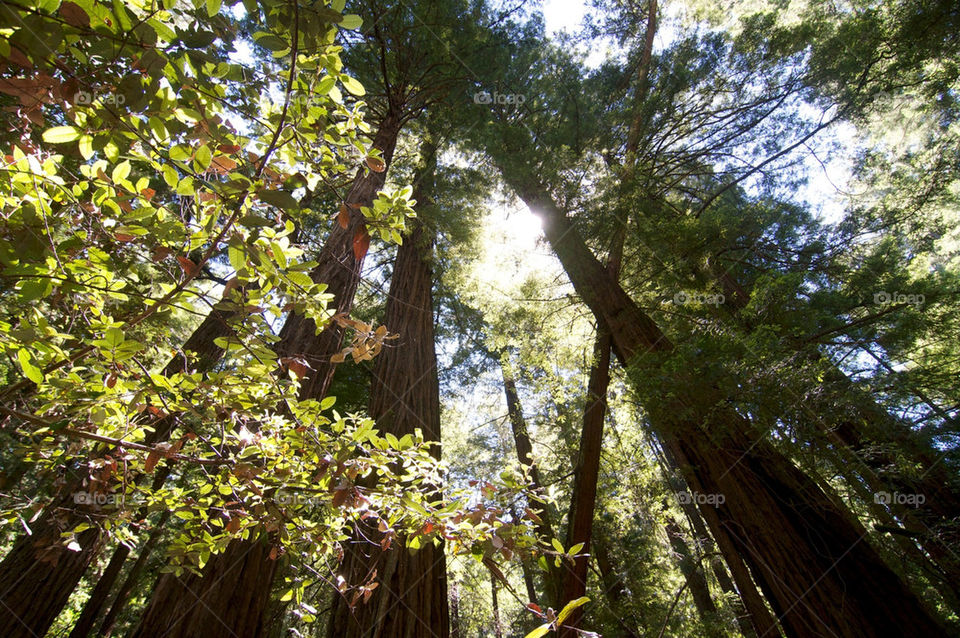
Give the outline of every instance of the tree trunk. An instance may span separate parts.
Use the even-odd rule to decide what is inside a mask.
[[[233,540],[223,553],[211,558],[199,576],[191,572],[185,572],[179,577],[171,573],[161,575],[155,587],[150,602],[131,638],[149,638],[162,635],[166,638],[195,638],[201,636],[258,637],[264,629],[262,622],[262,611],[268,603],[272,580],[277,561],[270,558],[271,544],[265,537],[250,541]]]
[[[627,614],[623,613],[624,603],[624,597],[627,592],[626,586],[613,567],[609,554],[609,548],[602,527],[597,527],[593,543],[594,547],[594,555],[600,575],[603,587],[603,591],[606,597],[610,608],[615,614],[626,638],[639,638],[639,634],[633,625],[627,622]]]
[[[566,548],[582,542],[583,546],[572,566],[564,562],[561,595],[556,604],[560,609],[568,602],[584,596],[587,588],[587,577],[599,473],[609,374],[611,339],[603,327],[599,327],[594,350],[594,359],[590,371],[577,464],[575,470],[566,541]],[[573,638],[579,634],[575,629],[581,625],[583,606],[573,612],[560,630],[559,635],[564,638]]]
[[[690,485],[697,484],[706,496],[725,499],[715,507],[707,503],[700,507],[714,509],[721,524],[752,568],[789,636],[817,636],[829,631],[839,636],[885,636],[894,633],[945,636],[943,629],[866,542],[866,532],[841,505],[830,500],[820,488],[763,438],[752,433],[749,421],[729,407],[713,387],[697,381],[697,376],[683,370],[668,373],[663,401],[648,407],[651,423],[678,461]],[[669,353],[674,346],[601,265],[543,187],[531,179],[522,179],[515,165],[503,174],[530,208],[543,214],[544,232],[579,295],[610,333],[616,354],[626,366]],[[650,390],[633,377],[633,386],[639,391]]]
[[[493,615],[493,626],[495,638],[503,638],[503,632],[501,623],[497,590],[497,582],[496,577],[491,571],[490,575],[491,591],[491,595]]]
[[[421,428],[425,441],[440,441],[439,384],[434,341],[431,253],[433,240],[418,219],[413,231],[398,249],[383,323],[390,332],[400,336],[395,345],[384,349],[375,360],[370,402],[370,416],[375,419],[379,431],[401,437]],[[372,527],[353,538],[346,549],[342,569],[347,582],[353,585],[359,584],[375,571],[380,584],[365,603],[341,596],[335,604],[328,628],[329,636],[339,638],[446,638],[450,633],[445,558],[442,546],[427,542],[414,553],[405,547],[406,539],[396,539],[392,548],[382,552],[379,544],[376,528]],[[430,173],[418,180],[414,196],[419,203],[428,200]],[[434,446],[434,453],[439,455],[439,446]],[[431,491],[437,486],[421,486]]]
[[[722,631],[716,606],[710,594],[708,583],[701,565],[687,543],[679,526],[674,520],[670,519],[664,528],[674,553],[678,557],[679,566],[705,629],[705,635],[716,637],[722,636],[726,633]]]
[[[158,581],[135,636],[153,635],[154,623],[159,622],[171,611],[186,606],[191,612],[176,614],[168,637],[231,638],[238,636],[254,638],[261,635],[276,562],[263,552],[263,539],[245,540],[233,540],[223,554],[212,555],[200,578],[190,573],[179,579],[164,574]],[[345,201],[350,215],[346,230],[335,222],[311,275],[314,281],[326,283],[337,312],[349,312],[358,286],[363,260],[356,258],[353,248],[354,233],[365,222],[359,206],[369,207],[384,183],[386,173],[360,170]],[[314,369],[301,380],[300,398],[322,399],[335,369],[329,358],[341,349],[343,330],[332,322],[318,335],[314,321],[291,313],[281,330],[276,352],[279,356],[303,357]],[[395,112],[389,111],[380,124],[373,145],[381,150],[385,165],[390,166],[400,129],[400,121]],[[237,590],[234,583],[242,583],[252,591],[242,593],[247,605],[240,613],[229,613],[224,616],[212,615],[209,610],[230,610]],[[230,583],[218,583],[226,574],[230,574]],[[202,592],[202,601],[198,600],[196,592]]]
[[[519,462],[526,467],[530,481],[530,489],[536,495],[546,495],[534,456],[532,445],[513,373],[506,353],[501,353],[497,360],[503,377],[505,397],[516,450]],[[563,574],[551,561],[547,561],[548,569],[544,579],[547,600],[556,602],[559,598]],[[538,536],[548,543],[555,537],[551,520],[552,516],[545,501],[540,503],[539,521],[535,521],[535,528]],[[525,574],[525,581],[529,593],[534,591],[531,575],[526,583],[529,574]],[[536,602],[537,598],[534,594],[529,602]]]
[[[360,281],[363,259],[356,259],[353,246],[355,235],[365,222],[359,207],[371,207],[378,191],[384,187],[386,172],[359,173],[344,201],[350,215],[346,229],[335,223],[324,245],[317,265],[310,273],[313,281],[328,285],[326,293],[334,295],[332,307],[338,313],[349,313]],[[306,360],[313,369],[301,379],[300,398],[324,398],[332,380],[335,364],[330,361],[330,357],[340,351],[343,337],[343,328],[331,321],[318,335],[314,321],[292,313],[283,325],[276,351],[279,357],[300,357]],[[398,115],[390,110],[380,124],[373,142],[374,147],[380,149],[386,166],[391,163],[401,125]]]
[[[907,425],[898,421],[870,396],[855,386],[846,374],[831,362],[827,362],[825,373],[825,383],[838,388],[842,394],[815,415],[813,426],[825,439],[851,449],[864,467],[858,470],[877,495],[890,497],[887,506],[897,517],[920,533],[916,538],[942,573],[952,601],[960,599],[960,547],[956,539],[960,522],[960,479],[941,462],[941,455]],[[751,293],[714,259],[707,266],[707,273],[717,281],[728,298],[731,314],[748,331],[754,327],[739,314],[749,303]],[[913,507],[899,502],[892,497],[898,495],[922,495],[924,501]],[[898,469],[905,464],[898,456],[905,457],[914,470],[914,476],[906,476]],[[841,466],[840,471],[848,474],[850,468]],[[865,348],[866,352],[882,363],[870,350]],[[949,418],[931,403],[931,408]],[[808,390],[807,395],[814,396],[817,392]],[[799,349],[805,344],[796,343]]]
[[[141,549],[140,553],[128,572],[126,577],[113,598],[113,602],[103,620],[98,636],[109,638],[119,615],[127,604],[131,592],[138,583],[149,558],[156,547],[163,531],[163,527],[169,518],[170,512],[165,510]]]
[[[130,552],[129,546],[120,543],[116,548],[107,566],[97,580],[92,592],[84,605],[83,609],[68,638],[86,638],[90,633],[101,611],[109,596],[111,590],[123,567]]]
[[[776,638],[781,635],[766,607],[752,580],[747,573],[747,581],[741,586],[750,590],[747,594],[739,592],[725,566],[722,553],[718,553],[713,540],[710,536],[703,519],[696,507],[688,503],[681,503],[681,507],[705,554],[710,556],[711,567],[723,592],[731,597],[736,621],[744,638],[757,638],[761,633],[755,625],[763,626],[762,635],[768,638]],[[760,622],[755,623],[751,620],[757,616],[763,617]],[[746,599],[752,600],[748,607]]]
[[[0,565],[0,635],[13,637],[20,636],[32,637],[44,635],[50,627],[102,547],[102,538],[96,526],[87,530],[76,537],[81,551],[70,551],[62,545],[60,533],[72,529],[88,519],[85,507],[75,505],[75,494],[84,491],[84,477],[75,475],[61,491],[61,495],[55,505],[51,505],[31,527],[33,534],[19,537]],[[231,313],[215,306],[184,344],[183,353],[170,361],[164,369],[164,374],[169,375],[192,369],[209,372],[223,353],[213,340],[233,334],[230,324]],[[159,419],[145,438],[145,443],[151,445],[167,439],[174,422],[172,418]]]

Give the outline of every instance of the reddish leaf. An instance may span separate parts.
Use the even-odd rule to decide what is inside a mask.
[[[286,357],[280,359],[280,363],[285,366],[296,375],[298,379],[302,379],[309,368],[311,368],[306,360],[302,358]]]
[[[355,232],[353,240],[353,250],[355,258],[358,261],[362,260],[365,256],[369,248],[370,241],[370,237],[365,225],[366,224],[359,226]]]
[[[134,241],[136,237],[132,235],[121,233],[117,233],[114,238],[119,242],[126,243]]]
[[[527,608],[532,611],[542,616],[543,614],[542,608],[538,605],[535,603],[531,602],[527,604]]]
[[[348,229],[350,215],[349,210],[346,204],[341,204],[337,218],[337,220],[342,229]]]
[[[107,387],[112,389],[116,385],[118,377],[116,373],[111,373],[106,379],[105,383]]]
[[[74,78],[69,78],[60,85],[59,90],[60,98],[68,102],[73,103],[79,90],[79,82]]]
[[[335,489],[333,498],[332,499],[332,505],[335,507],[341,507],[347,499],[348,493],[349,488],[345,487],[339,487]]]
[[[242,148],[238,145],[219,145],[218,150],[224,153],[231,154],[238,152]]]
[[[373,171],[379,173],[384,172],[386,168],[385,162],[382,159],[371,156],[367,156],[366,159],[366,163],[369,168]]]
[[[232,517],[228,523],[225,528],[227,532],[234,533],[239,531],[241,525],[241,521],[239,517]]]
[[[272,560],[276,560],[276,559],[278,555],[278,550],[276,546],[272,546],[269,555],[269,559]]]
[[[140,193],[143,197],[149,201],[155,196],[156,192],[153,188],[143,188]]]
[[[225,156],[217,156],[212,159],[210,166],[210,170],[220,174],[224,174],[236,168],[238,164],[232,159]]]
[[[198,269],[197,265],[193,261],[186,257],[182,256],[177,256],[177,260],[184,272],[188,277],[193,277]]]
[[[76,4],[68,1],[61,4],[59,10],[60,16],[69,24],[76,27],[88,27],[90,23],[90,19],[86,11]]]
[[[161,457],[161,453],[158,449],[153,449],[148,455],[144,465],[144,471],[148,473],[152,472],[157,464]]]

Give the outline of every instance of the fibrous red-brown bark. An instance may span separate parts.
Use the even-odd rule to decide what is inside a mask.
[[[60,534],[86,521],[91,513],[85,504],[74,504],[74,495],[85,490],[85,480],[77,474],[61,490],[61,495],[31,527],[32,534],[19,537],[0,565],[0,635],[14,637],[44,635],[50,627],[102,547],[101,535],[95,526],[78,535],[79,552],[64,548]],[[223,310],[219,305],[213,308],[184,344],[182,352],[168,363],[164,370],[165,376],[190,370],[209,371],[222,356],[222,349],[214,343],[215,339],[232,335],[231,318],[233,312]],[[174,422],[170,417],[158,420],[144,442],[151,445],[167,439]]]
[[[178,615],[176,625],[170,628],[171,636],[206,638],[259,637],[264,629],[263,620],[269,600],[276,561],[261,550],[262,540],[233,540],[224,553],[212,556],[201,577],[173,578],[165,576],[158,580],[135,636],[149,636],[151,619],[160,618],[170,610],[193,602],[201,592],[200,607],[229,610],[236,590],[230,586],[215,586],[225,573],[252,577],[245,584],[254,590],[243,594],[248,606],[242,613],[225,615],[212,624],[210,615],[194,608],[192,613]],[[328,284],[326,293],[333,294],[336,312],[349,312],[358,286],[363,260],[354,253],[353,244],[355,232],[365,222],[359,207],[369,207],[384,184],[386,172],[364,171],[357,175],[345,200],[349,213],[347,229],[335,223],[311,273],[312,280]],[[278,356],[304,358],[313,369],[301,381],[300,397],[304,399],[323,397],[331,381],[334,367],[330,357],[340,351],[343,335],[342,328],[332,322],[317,335],[316,323],[297,314],[291,314],[282,328],[276,350]],[[372,145],[380,150],[386,167],[391,162],[401,124],[396,112],[388,111],[378,129]]]
[[[439,385],[434,344],[431,253],[432,241],[419,221],[398,250],[383,324],[399,338],[379,354],[376,360],[371,388],[370,413],[381,432],[401,437],[420,428],[426,441],[440,441]],[[375,527],[354,536],[346,550],[342,569],[347,582],[358,584],[376,569],[378,585],[368,601],[354,603],[346,597],[338,600],[331,615],[328,636],[340,638],[445,638],[450,633],[445,558],[442,546],[428,542],[414,552],[403,547],[404,539],[399,539],[386,551],[368,539],[378,538]],[[414,191],[418,202],[425,198],[421,187]]]

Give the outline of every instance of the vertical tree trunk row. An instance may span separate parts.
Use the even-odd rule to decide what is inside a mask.
[[[752,567],[789,636],[812,636],[829,631],[841,636],[885,636],[891,631],[916,632],[918,628],[932,636],[943,635],[943,630],[867,543],[866,533],[844,508],[830,500],[814,483],[768,443],[753,433],[749,422],[725,404],[724,397],[686,372],[674,374],[667,384],[675,396],[649,408],[651,424],[677,459],[689,481],[695,479],[708,494],[723,495],[724,503],[715,508],[721,524]],[[579,295],[610,332],[617,355],[628,367],[653,354],[662,356],[672,350],[673,344],[608,274],[543,188],[530,178],[522,179],[515,167],[505,177],[530,207],[543,215],[545,234]],[[851,589],[849,583],[873,582],[873,587]],[[835,604],[839,598],[846,602],[841,608]],[[900,601],[894,609],[890,600]]]
[[[383,324],[399,338],[383,349],[375,360],[370,395],[370,415],[381,432],[401,437],[421,428],[425,441],[440,442],[439,380],[434,340],[432,249],[434,238],[419,218],[397,252]],[[371,527],[353,538],[345,549],[345,557],[341,568],[348,583],[356,586],[376,570],[378,586],[366,602],[349,600],[345,595],[336,601],[327,630],[331,637],[358,638],[446,638],[450,632],[445,558],[442,544],[425,543],[414,552],[404,547],[406,539],[398,537],[387,551],[368,539],[379,539],[374,522]],[[419,206],[430,199],[435,148],[425,141],[421,154],[427,164],[416,181],[414,196]],[[433,446],[433,453],[439,457],[439,446]],[[420,489],[434,490],[440,486],[425,486]]]
[[[170,638],[230,638],[241,635],[255,638],[263,634],[265,613],[276,567],[263,538],[232,541],[225,552],[211,557],[200,578],[192,573],[178,579],[166,574],[159,579],[136,632],[135,637],[152,635],[155,623],[174,617],[176,623],[168,627]],[[355,179],[346,200],[350,216],[347,229],[335,224],[317,260],[318,264],[310,274],[314,281],[326,283],[338,312],[349,312],[359,283],[363,259],[357,259],[353,249],[353,239],[357,228],[365,221],[358,207],[370,206],[384,182],[386,172],[367,172],[362,169]],[[332,323],[317,335],[315,322],[292,313],[282,328],[276,350],[279,356],[303,357],[312,367],[311,373],[302,379],[300,398],[321,399],[331,382],[334,366],[329,358],[340,350],[343,336],[342,328]],[[381,150],[386,166],[392,159],[401,125],[399,117],[394,111],[389,111],[378,128],[373,145]],[[243,614],[229,614],[224,617],[210,610],[229,609],[234,598],[248,601]],[[186,605],[189,611],[173,614],[173,610],[182,609]]]

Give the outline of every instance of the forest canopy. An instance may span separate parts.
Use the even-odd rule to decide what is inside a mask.
[[[946,637],[960,632],[960,8],[946,0],[731,2],[639,0],[0,0],[0,635],[12,637],[328,638],[611,637]]]

